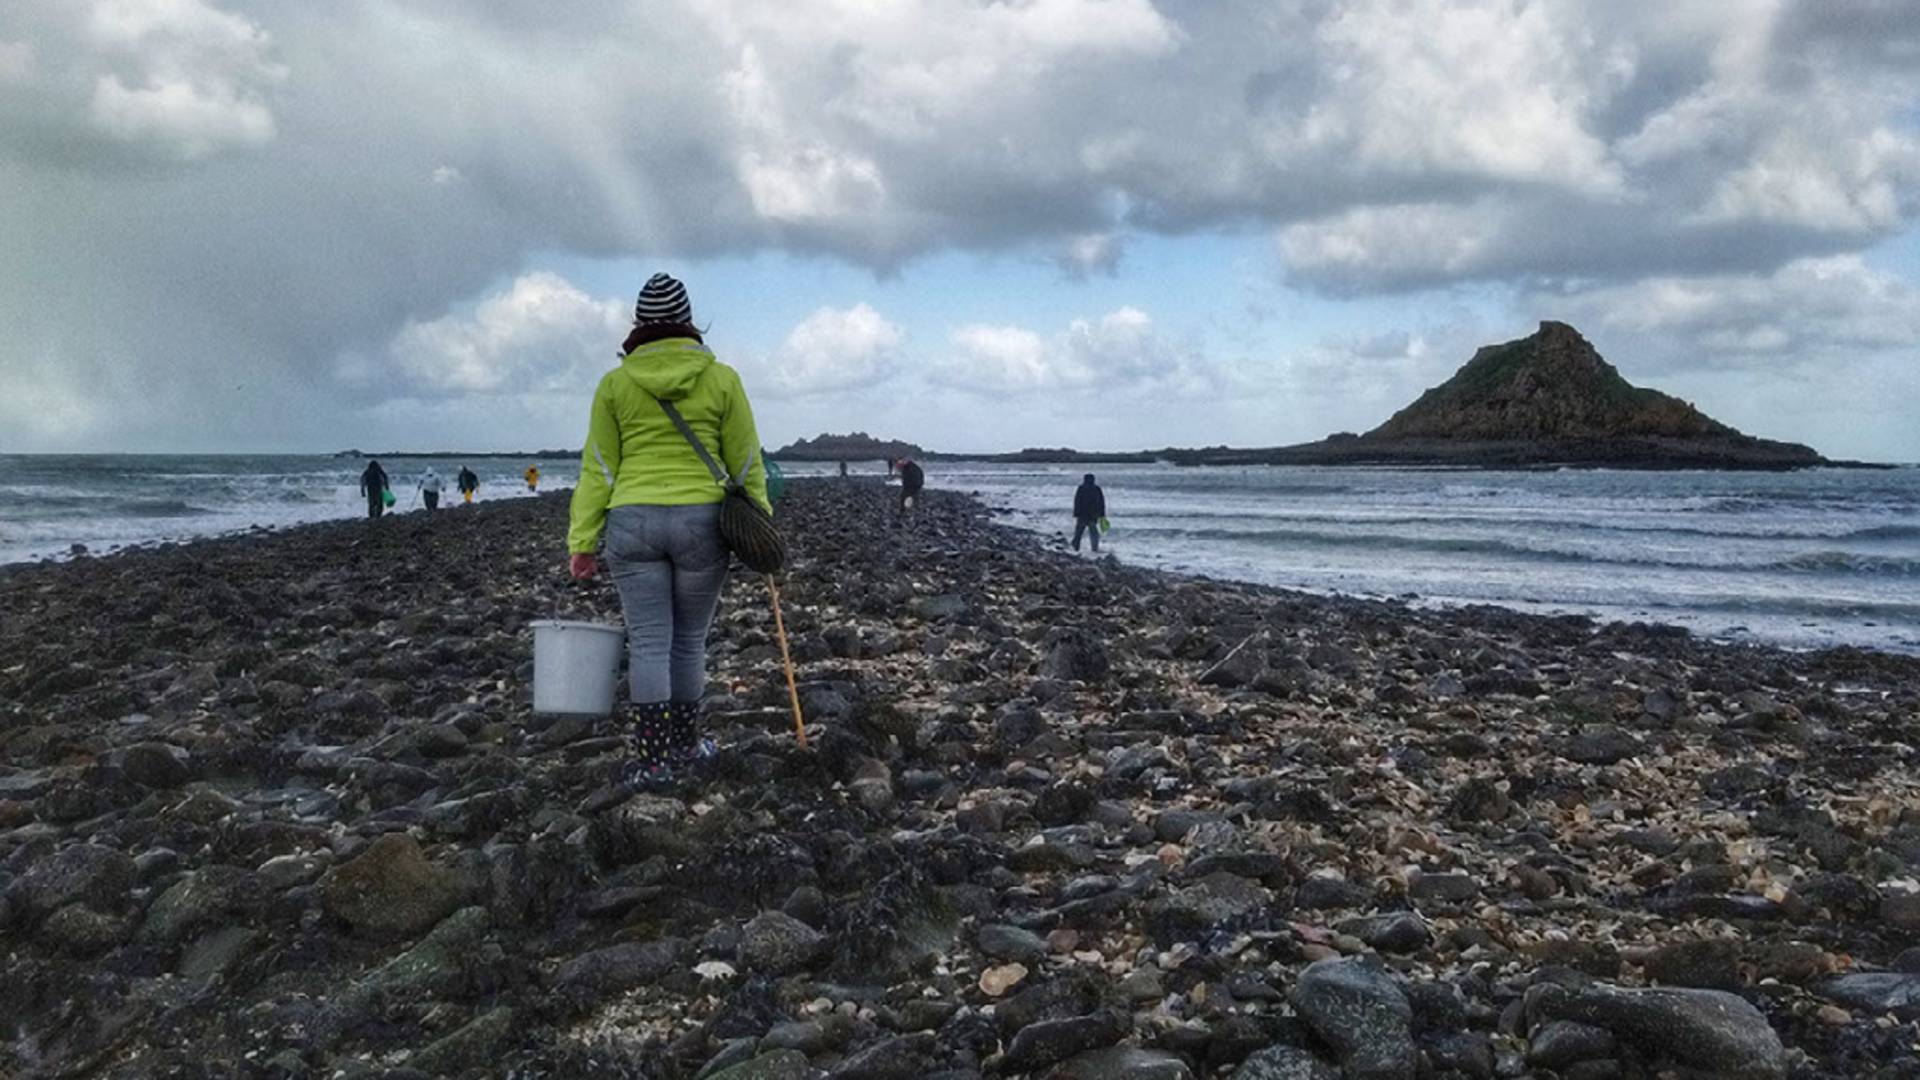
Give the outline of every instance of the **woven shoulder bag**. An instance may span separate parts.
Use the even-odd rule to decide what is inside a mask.
[[[759,447],[754,448],[737,476],[730,476],[699,439],[673,404],[663,399],[656,399],[664,412],[698,455],[725,493],[721,505],[719,532],[723,544],[750,569],[761,574],[775,574],[783,568],[786,558],[784,543],[770,515],[747,492],[744,481],[759,456]]]

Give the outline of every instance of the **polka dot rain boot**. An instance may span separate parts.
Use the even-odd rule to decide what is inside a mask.
[[[629,736],[632,747],[632,757],[623,769],[621,778],[626,784],[637,787],[664,783],[671,779],[669,760],[671,755],[675,707],[670,702],[636,704],[632,706]]]
[[[672,704],[669,725],[669,761],[677,766],[684,767],[712,757],[715,752],[715,744],[702,736],[699,719],[701,710],[697,702],[677,702]]]

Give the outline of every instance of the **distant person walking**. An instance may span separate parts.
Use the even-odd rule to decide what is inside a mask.
[[[434,512],[437,508],[443,483],[442,479],[430,465],[420,480],[419,488],[425,508],[429,513]]]
[[[1096,481],[1095,474],[1089,473],[1084,476],[1082,484],[1077,488],[1074,497],[1073,512],[1076,524],[1072,542],[1073,549],[1079,552],[1083,534],[1090,537],[1093,552],[1099,553],[1101,535],[1100,522],[1106,515],[1106,505],[1103,491]]]
[[[595,549],[602,538],[627,625],[633,754],[622,778],[634,783],[667,779],[671,769],[700,755],[699,706],[705,689],[705,644],[731,558],[719,535],[720,505],[726,493],[666,411],[672,407],[699,442],[733,476],[741,476],[752,499],[768,510],[767,477],[751,407],[737,372],[714,357],[694,323],[685,286],[666,274],[654,274],[637,297],[634,326],[622,346],[620,366],[602,377],[594,396],[578,485],[573,493],[568,547],[572,576],[581,580],[596,572]]]
[[[849,469],[848,465],[844,460],[838,463],[838,473],[841,478],[847,478],[849,474]]]
[[[476,497],[479,486],[479,478],[471,469],[463,465],[457,477],[457,487],[463,497],[465,503],[472,504]]]
[[[389,483],[387,475],[377,460],[371,460],[359,479],[362,494],[368,499],[368,516],[369,520],[379,518],[385,510],[385,498]]]
[[[537,492],[538,483],[540,478],[540,471],[537,464],[530,464],[524,474],[525,481],[530,492]]]
[[[916,506],[925,481],[924,471],[918,464],[910,459],[904,459],[901,464],[899,471],[901,482],[900,510],[904,513]]]

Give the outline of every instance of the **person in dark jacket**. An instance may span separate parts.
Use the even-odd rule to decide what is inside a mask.
[[[479,477],[469,468],[463,465],[457,477],[457,488],[463,496],[464,501],[469,504],[473,502],[479,488]]]
[[[1073,549],[1079,552],[1083,533],[1091,538],[1092,549],[1096,554],[1100,549],[1100,520],[1106,516],[1106,507],[1103,490],[1097,485],[1095,475],[1090,473],[1084,476],[1082,484],[1076,489],[1073,510],[1076,525],[1072,543]]]
[[[368,519],[378,519],[385,510],[385,493],[389,483],[387,475],[377,460],[372,460],[362,474],[360,480],[361,493],[368,499]]]
[[[900,467],[901,489],[900,508],[903,513],[914,506],[923,487],[925,478],[922,468],[913,460],[904,460]]]

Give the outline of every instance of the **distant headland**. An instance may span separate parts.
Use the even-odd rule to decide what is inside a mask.
[[[778,459],[800,461],[900,459],[1079,464],[1168,462],[1178,465],[1380,465],[1515,468],[1569,467],[1658,469],[1789,470],[1820,466],[1877,467],[1863,463],[1828,460],[1808,446],[1750,436],[1707,416],[1692,405],[1660,391],[1633,386],[1569,324],[1544,320],[1535,335],[1480,349],[1455,375],[1365,434],[1338,433],[1316,442],[1269,448],[1218,447],[1110,453],[1038,448],[1003,454],[947,454],[859,433],[802,440],[772,453]]]

